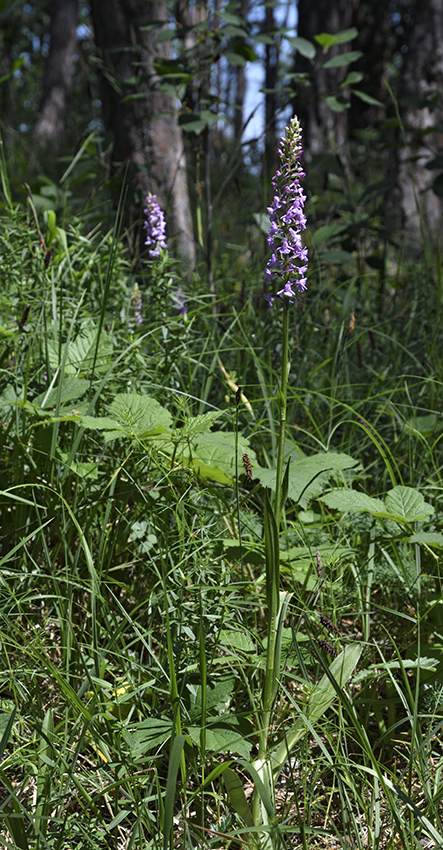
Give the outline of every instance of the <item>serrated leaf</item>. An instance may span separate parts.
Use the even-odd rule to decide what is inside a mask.
[[[235,435],[231,432],[216,431],[196,436],[192,459],[192,465],[201,477],[206,477],[224,483],[232,483],[235,477]],[[240,435],[238,441],[238,464],[239,472],[242,468],[242,453],[248,453],[254,459],[254,453],[250,451],[248,444]],[[259,467],[254,467],[254,474]]]
[[[86,372],[91,369],[94,361],[98,329],[93,326],[85,329],[72,341],[68,345],[65,368],[65,375],[76,375],[79,371]],[[100,339],[95,367],[98,372],[107,368],[112,357],[113,347],[111,339],[107,333],[102,331]],[[61,346],[60,359],[58,341],[48,340],[48,353],[51,366],[56,369],[63,360],[65,353],[65,345]]]
[[[230,728],[228,723],[221,722],[216,725],[207,725],[205,728],[205,742],[206,750],[215,753],[228,753],[233,752],[247,759],[250,754],[252,743],[235,729]],[[198,746],[200,746],[201,736],[201,727],[197,726],[190,726],[188,730],[191,740]]]
[[[122,735],[131,749],[133,757],[137,759],[147,752],[164,744],[170,739],[172,732],[172,721],[159,718],[153,718],[149,717],[139,723],[129,732],[124,730]]]
[[[175,430],[174,435],[177,437],[190,438],[203,433],[209,432],[214,422],[224,414],[224,411],[210,411],[210,412],[192,417],[187,418],[182,428]]]
[[[358,466],[358,462],[344,453],[322,452],[300,460],[291,461],[289,469],[289,476],[288,497],[303,508],[307,507],[309,502],[320,494],[326,487],[330,478],[334,473]],[[263,486],[275,490],[276,471],[257,467],[254,471],[254,476],[260,480]]]
[[[118,394],[109,407],[108,415],[124,432],[128,436],[134,438],[145,438],[167,432],[171,426],[172,420],[171,414],[150,396],[142,396],[135,393],[131,394]]]
[[[329,507],[343,512],[356,511],[366,511],[374,515],[387,511],[384,502],[380,500],[350,489],[340,488],[328,493],[321,497],[320,501],[324,503]]]
[[[434,508],[428,503],[426,503],[422,494],[414,488],[398,485],[386,494],[386,509],[389,513],[390,517],[396,521],[403,520],[410,523],[413,522],[427,520],[434,512]]]
[[[255,654],[257,650],[254,642],[248,633],[237,630],[229,629],[223,629],[220,634],[219,641],[221,645],[229,647],[230,650],[247,654]]]
[[[41,393],[33,400],[33,404],[40,407],[44,404],[44,409],[52,408],[57,404],[59,390],[60,392],[60,404],[64,404],[69,401],[78,400],[88,390],[90,383],[87,379],[75,377],[71,375],[65,377],[60,391],[59,387],[54,387],[48,391]]]
[[[439,548],[443,548],[443,534],[438,532],[419,532],[409,537],[409,543],[415,543],[422,544],[430,546],[436,546]]]

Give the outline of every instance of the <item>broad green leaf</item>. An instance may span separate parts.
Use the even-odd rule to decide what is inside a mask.
[[[192,460],[192,465],[201,476],[231,484],[235,477],[235,435],[231,432],[214,431],[200,435],[195,439]],[[242,472],[242,455],[250,451],[247,442],[240,435],[238,442],[238,470]],[[254,466],[254,475],[259,468]]]
[[[74,375],[80,372],[89,372],[94,362],[98,329],[94,327],[87,327],[73,340],[68,345],[68,349],[65,370],[66,375]],[[102,331],[100,339],[95,367],[98,372],[107,369],[112,358],[113,350],[112,340],[106,332]],[[65,346],[61,346],[60,357],[58,342],[53,340],[48,340],[48,353],[51,366],[55,369],[62,363],[65,352]]]
[[[229,728],[228,724],[219,723],[213,726],[209,724],[205,727],[205,742],[206,750],[215,753],[235,753],[247,759],[251,753],[252,742],[239,733],[235,728]],[[188,730],[191,739],[199,748],[201,739],[201,728],[198,726],[190,726]]]
[[[311,500],[318,497],[327,485],[330,478],[333,474],[359,466],[358,462],[344,453],[322,452],[300,460],[291,461],[289,469],[289,478],[288,497],[296,503],[300,504],[302,508],[306,508]],[[260,480],[263,486],[275,490],[276,471],[272,469],[265,469],[258,467],[254,470],[254,476]]]
[[[314,44],[305,38],[296,36],[297,37],[289,37],[287,40],[295,50],[303,56],[308,59],[314,59],[316,55],[316,49]]]
[[[366,103],[379,107],[383,107],[383,104],[378,100],[369,95],[364,92],[360,91],[361,90],[352,89],[352,93],[361,100]]]
[[[166,432],[170,427],[172,420],[171,414],[154,399],[148,396],[143,396],[135,394],[118,394],[108,409],[108,416],[113,419],[128,437],[140,439]]]
[[[356,511],[366,511],[374,515],[387,511],[384,502],[360,492],[350,489],[340,488],[332,491],[320,497],[320,501],[329,507],[343,512]]]
[[[363,74],[359,72],[353,71],[348,73],[345,79],[340,85],[343,87],[354,84],[359,83],[363,78]]]
[[[416,543],[425,545],[430,546],[435,546],[439,548],[443,548],[443,534],[439,532],[419,532],[409,537],[409,543]]]
[[[228,767],[223,771],[223,779],[229,799],[233,809],[240,817],[246,825],[250,827],[254,826],[253,818],[246,797],[243,787],[243,783],[237,773]]]
[[[317,246],[340,234],[345,230],[347,226],[345,223],[341,225],[325,225],[318,228],[314,233],[312,239],[312,243]]]
[[[238,630],[228,629],[222,629],[219,639],[220,644],[227,647],[232,651],[248,654],[255,654],[257,650],[255,643],[247,632]]]
[[[434,413],[423,416],[413,417],[405,422],[405,431],[410,434],[428,436],[432,434],[441,420],[441,418]]]
[[[345,100],[342,96],[338,97],[334,95],[325,97],[325,101],[331,110],[338,113],[343,112],[350,108],[350,100]]]
[[[193,417],[186,418],[182,428],[176,429],[174,432],[174,437],[184,438],[188,439],[197,435],[209,432],[214,422],[224,414],[224,411],[219,410],[217,411],[213,411]]]
[[[326,49],[335,44],[345,43],[352,40],[357,37],[359,31],[355,28],[350,28],[350,29],[342,31],[336,34],[324,33],[319,34],[314,37],[318,44]]]
[[[402,520],[409,523],[428,520],[434,512],[433,506],[426,502],[422,494],[414,488],[398,485],[388,492],[386,496],[386,510],[389,517],[397,521]]]
[[[361,51],[352,51],[343,53],[333,57],[324,63],[323,68],[327,68],[342,67],[358,60],[363,54]]]
[[[60,393],[60,404],[62,405],[70,401],[75,401],[82,397],[88,389],[90,385],[90,381],[85,378],[79,378],[72,375],[68,375],[64,378]],[[57,403],[59,391],[59,387],[54,387],[48,391],[41,393],[33,400],[33,404],[39,407],[44,407],[44,409],[52,409]]]
[[[122,734],[126,742],[129,746],[134,759],[138,759],[146,753],[165,744],[170,739],[172,732],[172,720],[165,720],[161,718],[149,717],[139,723],[135,724],[131,731],[124,730]]]

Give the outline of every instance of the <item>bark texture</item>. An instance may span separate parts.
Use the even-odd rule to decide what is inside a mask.
[[[74,71],[74,59],[77,43],[78,0],[53,0],[51,8],[50,47],[44,74],[42,99],[39,114],[34,129],[34,137],[37,142],[42,143],[50,142],[52,147],[57,148],[61,142],[64,134],[66,117],[73,85]]]
[[[347,111],[335,112],[330,109],[325,98],[330,94],[335,93],[346,74],[343,68],[322,69],[320,61],[314,63],[297,53],[295,58],[294,69],[296,73],[308,73],[309,85],[299,88],[295,99],[294,108],[303,128],[305,157],[307,161],[317,154],[332,150],[336,151],[345,165],[348,160],[348,118]],[[312,42],[315,35],[324,32],[335,34],[352,26],[352,4],[343,0],[298,0],[298,35]],[[332,47],[328,52],[328,59],[339,53],[352,49],[348,44]]]
[[[401,115],[404,126],[404,140],[399,133],[397,152],[398,160],[398,209],[401,215],[400,222],[410,237],[417,240],[421,237],[420,217],[424,228],[424,235],[440,236],[443,222],[443,210],[442,199],[432,190],[432,185],[439,171],[429,167],[443,152],[443,104],[442,100],[443,84],[443,0],[417,0],[414,12],[414,19],[398,91]]]
[[[171,210],[168,222],[172,221],[172,235],[177,238],[179,254],[192,268],[195,263],[195,253],[182,133],[178,123],[178,107],[175,99],[160,89],[160,80],[155,68],[155,61],[168,61],[171,57],[170,42],[157,40],[162,29],[158,22],[167,21],[166,3],[142,0],[92,0],[91,7],[96,43],[101,64],[101,93],[104,122],[113,137],[113,168],[130,164],[130,180],[138,191],[142,205],[147,192],[155,192],[164,211]]]

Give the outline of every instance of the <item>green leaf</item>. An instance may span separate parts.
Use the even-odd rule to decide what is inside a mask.
[[[403,520],[409,523],[427,520],[434,512],[433,506],[425,502],[423,495],[417,489],[401,485],[398,485],[388,492],[386,498],[386,509],[390,518],[397,520]]]
[[[425,545],[430,546],[435,546],[439,548],[443,548],[443,534],[439,532],[419,532],[409,537],[409,543],[416,543]]]
[[[340,84],[342,88],[356,83],[360,83],[363,78],[363,74],[360,72],[353,71],[348,73],[344,81]]]
[[[64,378],[61,390],[57,387],[54,387],[49,390],[39,394],[36,398],[33,399],[33,404],[44,409],[51,409],[55,407],[58,400],[58,396],[60,390],[60,402],[61,406],[69,401],[76,401],[83,396],[90,386],[90,381],[85,378],[79,378],[72,375],[69,375]]]
[[[287,40],[296,51],[306,58],[311,60],[315,58],[316,54],[316,49],[314,44],[305,38],[296,36],[297,37],[289,37]]]
[[[313,245],[317,246],[327,241],[345,231],[347,226],[345,223],[341,225],[325,225],[318,228],[313,235],[312,240]]]
[[[196,435],[210,432],[210,430],[214,422],[224,414],[224,411],[219,410],[217,411],[213,411],[193,417],[190,417],[185,420],[183,427],[174,431],[174,436],[186,438],[196,437]]]
[[[350,104],[349,100],[344,100],[344,97],[338,97],[334,95],[325,98],[325,101],[330,109],[335,112],[339,113],[344,111],[350,108]]]
[[[343,512],[356,511],[366,511],[374,515],[380,514],[386,510],[384,502],[380,500],[354,490],[341,488],[332,491],[321,497],[320,501],[324,503],[329,507]]]
[[[254,823],[253,819],[240,778],[232,769],[228,767],[223,771],[223,779],[230,802],[234,810],[248,827],[253,827]]]
[[[300,460],[291,461],[289,469],[289,478],[288,497],[305,508],[312,499],[316,498],[326,487],[331,476],[335,473],[358,466],[358,462],[344,453],[322,452]],[[268,487],[275,491],[276,470],[272,469],[265,469],[258,467],[254,471],[254,476],[260,480],[263,486]]]
[[[216,431],[196,436],[191,463],[200,476],[224,483],[232,483],[235,477],[235,435],[231,432]],[[241,470],[241,459],[244,452],[250,455],[251,460],[255,457],[253,452],[250,452],[247,441],[239,436],[238,447],[238,465]],[[259,467],[254,467],[254,474]]]
[[[323,66],[324,69],[338,67],[342,67],[351,63],[358,60],[363,54],[361,51],[349,51],[351,52],[346,52],[333,57],[325,62]]]
[[[170,739],[173,729],[172,724],[172,720],[164,720],[163,718],[149,717],[139,723],[135,723],[131,731],[123,730],[123,737],[130,748],[133,759],[138,759],[148,752],[163,745]]]
[[[270,755],[274,774],[278,775],[296,743],[307,731],[306,717],[313,726],[329,708],[337,694],[337,688],[342,689],[352,674],[359,660],[361,653],[361,645],[357,643],[352,643],[343,650],[331,664],[328,671],[322,678],[318,684],[313,686],[307,708],[306,713],[298,718],[292,728],[286,732],[285,739]]]
[[[94,361],[97,339],[98,328],[86,326],[78,336],[68,344],[65,371],[66,375],[76,375],[79,371],[87,372],[91,369]],[[112,340],[106,332],[102,331],[100,339],[95,367],[97,371],[102,371],[108,367],[112,358],[113,350]],[[59,345],[57,340],[48,340],[48,351],[50,363],[54,371],[63,361],[65,350],[65,344],[61,348],[59,360]]]
[[[336,44],[345,43],[352,40],[358,36],[358,30],[355,28],[351,28],[336,34],[324,33],[319,34],[314,37],[318,44],[324,48],[328,49],[331,46]]]
[[[379,107],[383,107],[382,103],[376,99],[362,91],[354,89],[352,89],[352,93],[362,101],[375,106]]]
[[[205,728],[205,744],[206,750],[215,753],[235,753],[248,760],[251,750],[252,742],[239,733],[235,728],[230,728],[228,723],[219,722],[214,725],[208,724]],[[201,737],[201,727],[197,726],[190,726],[188,730],[190,738],[197,747],[200,747]]]
[[[165,409],[153,398],[149,396],[142,396],[134,393],[132,394],[118,394],[109,407],[108,416],[113,419],[127,436],[140,439],[167,432],[171,425],[172,419],[170,412]]]

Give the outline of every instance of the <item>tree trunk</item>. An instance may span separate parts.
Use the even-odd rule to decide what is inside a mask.
[[[167,20],[167,9],[165,1],[143,0],[92,0],[91,7],[96,42],[102,62],[101,91],[104,123],[113,136],[113,167],[123,168],[130,163],[130,180],[138,195],[137,201],[140,206],[148,192],[155,192],[164,211],[171,207],[173,237],[177,238],[179,255],[193,268],[195,262],[195,253],[182,133],[178,123],[178,110],[175,98],[160,90],[160,80],[155,70],[155,61],[166,61],[171,58],[170,41],[158,42],[159,26],[148,28],[152,24]]]
[[[43,80],[43,91],[40,109],[34,129],[34,137],[37,142],[50,142],[52,147],[58,148],[64,133],[66,115],[73,84],[74,68],[74,59],[77,43],[78,0],[53,0],[51,11],[50,42],[50,47]]]
[[[437,195],[432,188],[437,172],[430,166],[437,156],[441,159],[443,140],[441,129],[443,125],[443,107],[441,94],[443,90],[443,0],[417,0],[413,13],[415,18],[401,74],[398,94],[402,121],[404,126],[404,140],[399,137],[398,156],[398,208],[401,214],[401,223],[409,236],[416,241],[421,237],[421,220],[425,235],[431,234],[435,237],[440,234],[443,222],[443,210],[441,194]]]
[[[323,58],[316,59],[313,63],[297,52],[295,59],[295,73],[308,73],[309,86],[299,88],[294,101],[294,108],[303,128],[304,146],[307,163],[313,156],[332,150],[336,151],[345,166],[349,159],[348,144],[348,121],[347,110],[340,112],[332,111],[325,100],[328,95],[336,93],[347,71],[341,68],[322,69]],[[335,34],[352,26],[352,5],[345,0],[298,0],[298,35],[313,42],[314,36],[324,32]],[[350,50],[349,44],[332,47],[328,52],[328,59],[339,53]]]

